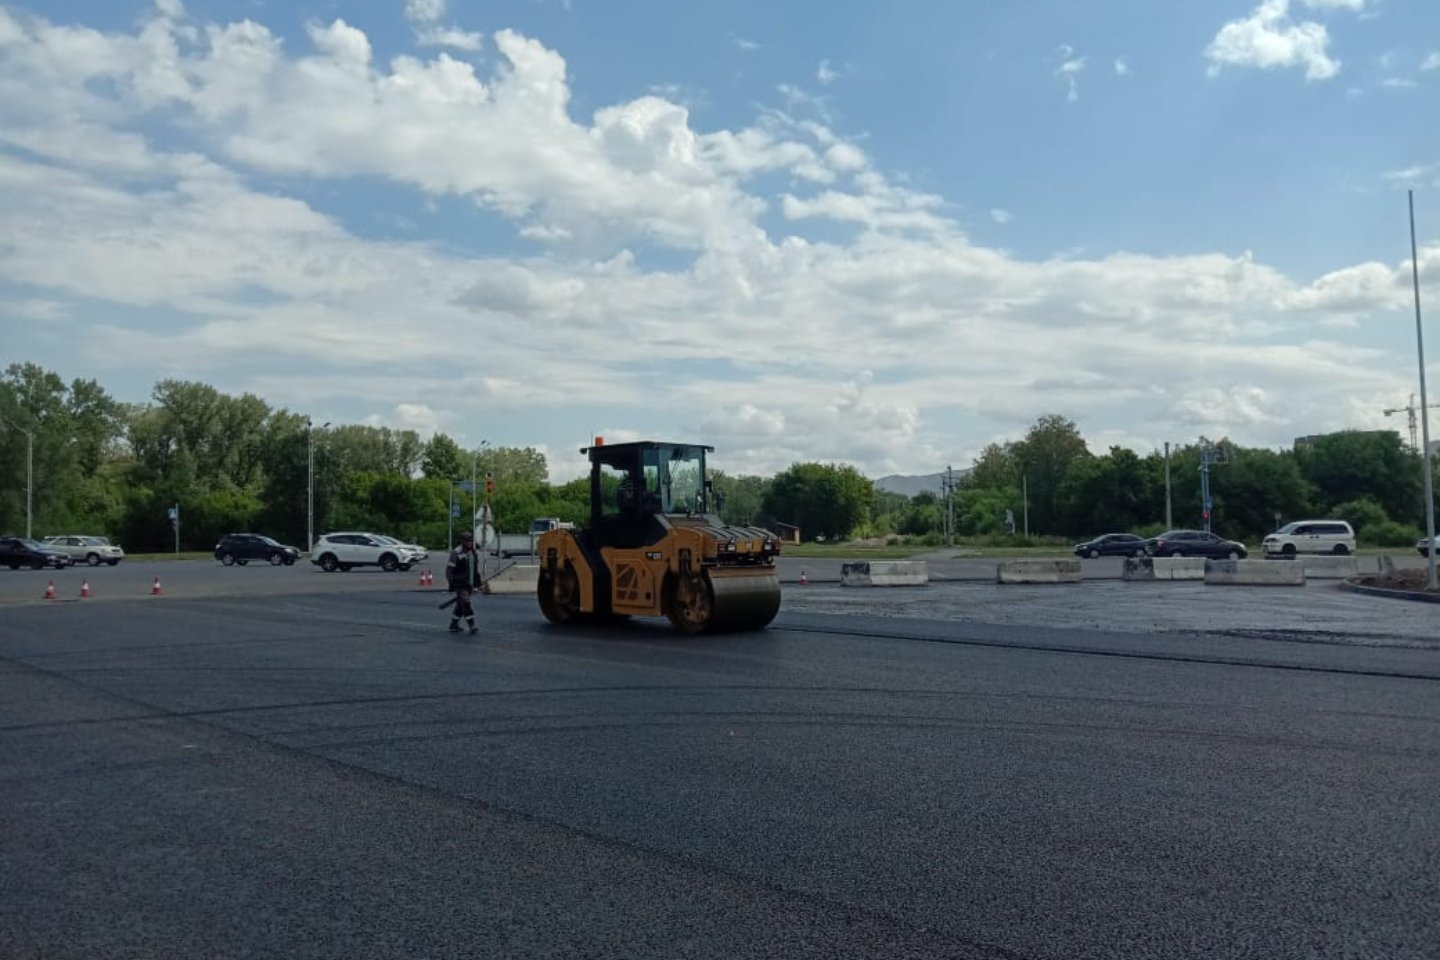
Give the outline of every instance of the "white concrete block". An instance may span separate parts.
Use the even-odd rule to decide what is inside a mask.
[[[513,564],[494,573],[484,581],[483,592],[488,595],[533,595],[537,592],[539,564]]]
[[[1082,581],[1081,563],[1078,559],[1024,559],[1003,561],[997,565],[997,583],[1031,584],[1054,583],[1078,583]]]
[[[928,567],[925,561],[862,561],[842,564],[841,586],[921,586],[929,584]]]
[[[1123,576],[1123,580],[1194,581],[1203,580],[1205,575],[1205,562],[1203,558],[1126,558]]]
[[[1248,560],[1206,560],[1204,570],[1204,580],[1207,585],[1256,585],[1279,586],[1303,586],[1305,582],[1305,568],[1300,562],[1284,561]]]
[[[1341,579],[1357,576],[1359,572],[1358,558],[1352,556],[1325,555],[1327,556],[1304,556],[1294,562],[1300,563],[1304,568],[1306,577],[1313,579]]]

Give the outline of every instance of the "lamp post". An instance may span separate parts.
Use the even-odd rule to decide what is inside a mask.
[[[307,552],[313,552],[314,544],[314,457],[313,422],[308,415],[306,418],[307,428]],[[321,429],[329,428],[331,422],[327,421],[323,425]]]
[[[1417,344],[1422,432],[1422,444],[1421,451],[1424,487],[1426,527],[1429,548],[1427,552],[1428,586],[1431,591],[1437,589],[1437,564],[1435,544],[1436,530],[1432,457],[1430,447],[1429,417],[1420,292],[1420,284],[1416,238],[1413,189],[1409,194],[1410,237],[1412,252],[1412,271]]]
[[[27,438],[26,477],[26,539],[32,538],[33,532],[33,512],[32,508],[33,500],[33,432],[7,419],[5,423],[25,434]]]

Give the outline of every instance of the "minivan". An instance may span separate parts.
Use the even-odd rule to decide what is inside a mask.
[[[1325,554],[1346,555],[1353,554],[1356,548],[1356,537],[1349,523],[1342,520],[1301,520],[1287,524],[1265,538],[1263,542],[1264,553],[1268,556],[1293,556],[1297,554]]]

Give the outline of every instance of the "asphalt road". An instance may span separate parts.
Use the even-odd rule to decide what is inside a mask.
[[[485,598],[479,639],[445,634],[435,595],[374,588],[337,593],[99,603],[13,604],[0,611],[0,950],[5,958],[512,957],[1433,958],[1440,935],[1435,876],[1440,875],[1440,660],[1433,651],[1265,642],[1230,636],[1151,635],[785,611],[768,632],[686,640],[651,622],[600,630],[543,627],[528,598]]]

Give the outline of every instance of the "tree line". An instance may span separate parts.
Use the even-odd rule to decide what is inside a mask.
[[[452,501],[459,500],[457,531],[470,515],[472,473],[493,478],[492,511],[501,532],[524,532],[537,515],[584,523],[589,513],[588,480],[550,484],[545,456],[529,447],[465,449],[443,432],[423,440],[416,432],[361,424],[321,425],[248,393],[235,396],[193,381],[162,380],[144,404],[119,403],[94,379],[65,380],[27,362],[8,366],[0,382],[0,533],[24,531],[27,431],[33,439],[34,534],[99,533],[117,539],[132,551],[163,551],[175,545],[167,510],[179,506],[181,549],[206,550],[225,532],[256,531],[305,547],[312,455],[315,534],[340,529],[375,530],[434,547],[447,543]],[[769,478],[711,471],[726,522],[799,527],[805,539],[906,536],[937,543],[952,508],[958,536],[1007,537],[1007,511],[1034,536],[1080,537],[1114,531],[1156,532],[1165,521],[1165,458],[1158,450],[1143,456],[1120,446],[1092,454],[1073,421],[1052,414],[1040,418],[1019,441],[987,446],[964,476],[950,504],[932,492],[910,497],[882,491],[850,465],[799,462]],[[1323,436],[1296,450],[1230,447],[1230,461],[1212,468],[1213,526],[1224,535],[1254,541],[1283,520],[1315,515],[1349,519],[1367,544],[1401,545],[1418,537],[1422,512],[1420,462],[1393,432],[1347,432]],[[1176,448],[1169,458],[1175,526],[1200,526],[1199,444]]]

